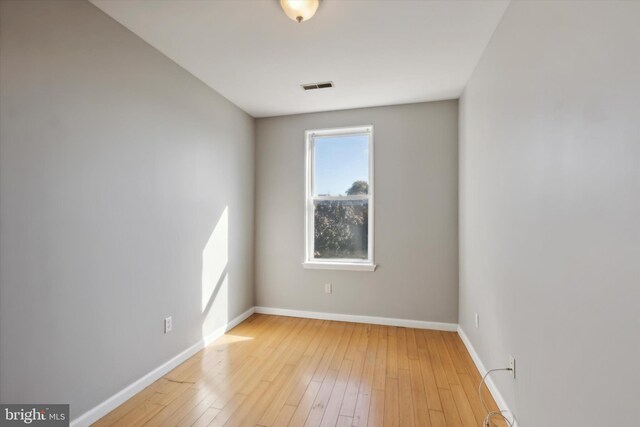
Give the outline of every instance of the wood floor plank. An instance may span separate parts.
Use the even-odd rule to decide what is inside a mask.
[[[474,384],[471,378],[468,374],[459,374],[458,375],[468,401],[471,407],[473,413],[476,420],[476,425],[481,425],[486,414],[480,403],[478,396],[478,391],[477,384]]]
[[[448,426],[446,422],[445,417],[443,412],[434,410],[430,410],[430,414],[431,422],[433,427],[446,427]]]
[[[322,418],[321,427],[333,427],[336,425],[340,412],[341,407],[348,382],[349,376],[354,362],[343,358],[343,362],[338,373],[336,381]]]
[[[462,386],[460,385],[451,385],[451,392],[453,396],[455,404],[463,426],[468,427],[473,427],[477,426],[475,417],[473,411],[466,395]]]
[[[222,410],[214,408],[209,407],[205,411],[195,422],[190,425],[196,427],[207,427],[209,424]]]
[[[335,370],[339,370],[341,366],[353,334],[355,328],[355,324],[347,324],[336,349],[329,365],[329,369]]]
[[[352,366],[342,402],[340,410],[340,415],[352,418],[354,414],[361,380],[363,372],[364,366],[365,355],[359,352],[354,361]]]
[[[371,331],[372,325],[370,324],[362,324],[361,326],[361,330],[360,341],[358,344],[358,351],[365,352],[367,351],[368,343],[369,340],[371,335]]]
[[[412,393],[411,374],[409,370],[405,369],[400,369],[398,372],[398,385],[399,425],[402,427],[415,427],[415,420],[414,415],[415,413]],[[426,424],[423,424],[418,426],[421,427]]]
[[[198,420],[207,412],[210,414],[214,411],[210,411],[210,409],[218,409],[219,413],[219,408],[211,408],[211,404],[220,396],[216,392],[212,390],[206,397],[186,411],[182,417],[175,425],[177,427],[188,427],[194,424]]]
[[[409,328],[406,330],[407,348],[407,353],[408,359],[412,359],[414,360],[418,359],[418,352],[415,331],[413,328]]]
[[[388,327],[387,344],[387,351],[386,376],[389,378],[398,378],[398,351],[397,328],[392,326]]]
[[[279,366],[293,362],[302,352],[306,347],[301,349],[305,341],[303,333],[308,325],[309,319],[303,319],[303,322],[299,323],[287,336],[282,342],[278,344],[278,355],[285,355],[283,359],[278,356],[280,364]],[[279,370],[274,368],[272,364],[272,368],[268,369],[266,374],[261,378],[266,381],[273,381],[278,374]]]
[[[380,326],[379,329],[378,346],[376,354],[376,358],[374,374],[374,379],[373,388],[377,390],[384,390],[385,386],[386,376],[387,352],[388,339],[387,334],[387,326]]]
[[[419,362],[421,369],[422,378],[429,408],[431,410],[437,410],[441,411],[442,407],[438,391],[437,383],[430,356],[428,352],[423,350],[419,354]]]
[[[291,419],[296,409],[296,406],[290,405],[284,405],[281,409],[271,427],[284,427],[288,426]]]
[[[439,357],[441,362],[449,385],[460,385],[456,370],[453,363],[451,359],[443,338],[442,333],[438,333],[434,338]]]
[[[164,409],[166,406],[147,400],[134,408],[121,418],[112,424],[111,425],[116,427],[125,426],[136,426],[144,424],[148,420]]]
[[[416,347],[418,352],[422,350],[422,351],[427,350],[426,339],[428,335],[433,333],[437,333],[437,331],[433,331],[421,329],[414,329],[414,333],[416,342]]]
[[[325,335],[328,331],[331,324],[331,321],[319,321],[321,322],[319,326],[320,330],[318,334],[317,333],[311,343],[307,348],[303,356],[308,356],[310,357],[315,355],[318,348],[321,344]]]
[[[407,343],[406,328],[398,328],[397,333],[397,340],[398,362],[398,369],[409,369],[409,362],[407,350]]]
[[[311,381],[308,386],[293,415],[289,424],[290,427],[302,427],[305,423],[318,393],[322,385],[322,383],[315,381]]]
[[[417,427],[430,427],[431,425],[429,413],[429,408],[422,375],[420,364],[419,360],[410,360],[409,362],[411,387],[415,422]]]
[[[457,350],[455,342],[455,338],[458,334],[454,332],[450,332],[448,333],[443,333],[443,338],[445,342],[446,347],[450,357],[458,374],[468,374],[466,367],[461,354]]]
[[[282,386],[274,394],[270,396],[270,401],[264,413],[258,423],[262,426],[268,427],[274,424],[283,406],[293,406],[291,405],[286,405],[287,399],[298,383],[300,377],[304,375],[304,370],[311,364],[312,359],[308,357],[304,357],[297,366],[291,365],[294,369],[290,376]]]
[[[368,427],[384,427],[384,415],[385,395],[385,391],[381,389],[373,389],[371,397],[371,401],[369,409],[369,414],[367,424]]]
[[[330,368],[331,362],[341,340],[346,330],[345,324],[341,322],[337,322],[333,326],[331,333],[327,337],[326,348],[322,359],[315,372],[312,381],[323,381]]]
[[[442,362],[438,353],[437,343],[435,338],[432,336],[427,337],[427,346],[432,368],[434,373],[437,385],[440,388],[449,388],[449,384]]]
[[[302,373],[302,376],[298,377],[296,383],[289,394],[285,403],[289,405],[298,405],[306,392],[313,377],[314,373],[324,354],[324,349],[320,349],[310,360],[308,370]]]
[[[260,393],[257,399],[251,402],[251,407],[246,415],[236,423],[229,424],[229,420],[226,425],[233,426],[247,426],[256,425],[267,409],[273,395],[278,392],[286,382],[294,369],[294,365],[285,365],[279,372],[272,382],[269,382],[267,389]]]
[[[356,427],[375,426],[398,427],[469,427],[481,425],[486,413],[476,392],[481,376],[457,333],[386,326],[255,314],[95,423],[99,427],[121,426],[172,427],[284,427]],[[489,410],[497,410],[497,406],[485,385],[482,395]],[[495,426],[506,426],[496,418]]]
[[[176,399],[181,396],[184,392],[191,388],[192,384],[188,383],[183,383],[175,382],[170,389],[166,392],[155,396],[159,396],[156,402],[165,406],[166,406],[172,403]]]
[[[462,422],[459,415],[451,390],[442,388],[437,389],[439,392],[444,414],[445,415],[446,425],[449,427],[458,427],[462,426]]]
[[[320,425],[332,392],[335,385],[338,372],[334,370],[329,370],[326,375],[313,403],[311,410],[308,415],[304,425],[306,427],[316,427]]]
[[[266,381],[260,381],[252,392],[248,395],[236,409],[224,424],[224,427],[238,427],[243,425],[242,422],[253,408],[270,385],[270,383]]]
[[[235,394],[213,419],[208,425],[208,427],[219,427],[223,426],[234,413],[242,404],[248,396],[243,394]]]
[[[182,412],[182,408],[189,405],[196,400],[196,405],[200,398],[199,394],[200,390],[193,388],[187,388],[161,411],[155,415],[148,421],[144,424],[150,427],[170,426],[174,425],[183,417],[186,412]]]
[[[366,333],[366,324],[354,324],[354,328],[352,336],[349,345],[345,354],[345,358],[349,360],[355,361],[355,358],[360,354],[366,352],[366,342],[367,338]],[[365,349],[361,348],[364,340],[364,348]]]
[[[356,403],[353,420],[353,427],[362,427],[367,425],[369,416],[369,411],[372,395],[376,355],[378,344],[378,328],[372,325],[368,330],[369,338],[365,358],[364,369]]]
[[[383,425],[390,427],[399,427],[400,425],[398,387],[398,379],[388,377],[386,381],[385,394],[384,410]]]

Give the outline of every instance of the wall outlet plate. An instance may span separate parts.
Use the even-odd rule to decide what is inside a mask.
[[[475,321],[475,328],[479,328],[479,314],[477,313],[476,312],[474,317]]]
[[[171,316],[164,318],[164,333],[166,334],[172,331],[172,316]]]
[[[510,355],[509,358],[508,365],[511,370],[510,371],[511,374],[514,379],[516,378],[516,361],[514,356]]]
[[[326,283],[325,286],[325,293],[327,294],[331,294],[332,292],[332,284],[330,283]]]

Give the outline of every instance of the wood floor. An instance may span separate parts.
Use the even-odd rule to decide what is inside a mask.
[[[480,376],[457,333],[275,316],[256,314],[98,421],[95,426],[263,426],[267,427],[294,426],[395,426],[402,427],[481,426],[484,414],[477,392]],[[498,409],[486,388],[482,396],[490,409]]]

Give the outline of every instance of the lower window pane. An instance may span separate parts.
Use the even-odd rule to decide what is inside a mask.
[[[350,259],[368,259],[368,200],[324,201],[314,201],[314,258]]]

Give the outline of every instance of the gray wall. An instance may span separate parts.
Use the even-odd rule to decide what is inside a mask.
[[[462,97],[460,108],[461,259],[460,322],[487,368],[506,366],[508,354],[516,355],[518,376],[514,382],[506,373],[494,373],[498,386],[524,426],[639,426],[638,397],[640,346],[640,152],[640,30],[640,2],[535,2],[513,1],[509,7]],[[474,329],[473,313],[480,313],[480,329]]]
[[[456,323],[458,302],[457,189],[457,101],[440,102],[351,110],[260,119],[256,123],[256,299],[259,306]],[[304,252],[304,218],[305,192],[304,131],[308,129],[338,127],[373,123],[375,136],[375,259],[378,269],[374,272],[303,270]],[[324,294],[324,285],[327,281],[333,283],[333,294]]]
[[[86,1],[2,1],[0,8],[0,232],[0,398],[1,402],[71,403],[72,418],[84,412],[180,352],[253,305],[253,248],[254,120]],[[173,314],[174,332],[163,336],[163,317]]]

